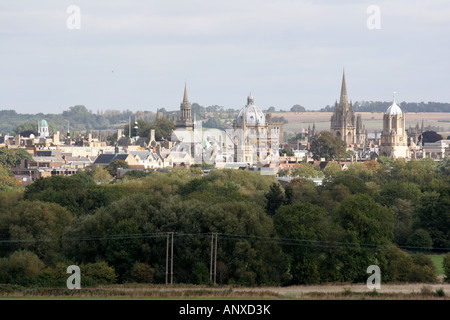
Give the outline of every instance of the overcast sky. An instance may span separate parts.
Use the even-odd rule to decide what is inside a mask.
[[[390,101],[395,90],[398,101],[416,102],[427,101],[450,102],[450,0],[363,1],[241,0],[165,0],[158,1],[126,0],[43,0],[0,0],[0,109],[13,109],[20,113],[60,113],[71,106],[81,104],[93,111],[110,109],[155,111],[162,107],[172,111],[178,109],[183,96],[184,85],[187,81],[190,103],[196,102],[203,106],[220,105],[230,109],[244,106],[251,91],[256,103],[262,110],[272,106],[287,110],[297,103],[311,110],[317,110],[339,99],[342,72],[345,67],[349,99],[356,101]],[[72,4],[80,9],[79,21],[75,12],[66,12]],[[378,6],[380,14],[368,9],[372,5]],[[80,29],[72,29],[78,20]]]

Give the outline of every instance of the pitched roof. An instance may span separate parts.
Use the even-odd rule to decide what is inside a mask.
[[[120,154],[99,154],[94,163],[95,164],[109,164],[116,160],[123,160],[125,161],[129,155],[124,153],[120,153]]]

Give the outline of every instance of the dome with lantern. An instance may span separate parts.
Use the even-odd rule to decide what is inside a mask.
[[[266,123],[266,118],[263,112],[254,104],[254,100],[251,94],[251,92],[247,100],[247,105],[241,109],[236,118],[236,123],[239,127],[240,126],[242,125],[244,114],[245,116],[245,125],[250,126],[254,126],[265,125]]]

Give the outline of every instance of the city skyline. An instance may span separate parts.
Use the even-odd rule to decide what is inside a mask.
[[[447,89],[450,78],[450,45],[444,40],[450,38],[450,3],[443,1],[376,1],[343,1],[336,4],[323,1],[174,1],[141,1],[90,2],[84,1],[20,1],[3,1],[0,5],[0,26],[3,49],[0,55],[0,109],[13,109],[20,113],[60,113],[75,105],[84,105],[90,110],[145,110],[154,112],[159,108],[176,111],[182,99],[184,86],[187,81],[190,102],[204,106],[217,105],[237,109],[243,107],[250,91],[255,98],[255,104],[264,110],[272,106],[287,111],[297,103],[309,110],[318,110],[339,100],[341,73],[345,69],[349,99],[356,101],[390,101],[395,90],[398,101],[417,102],[450,102],[450,94]],[[79,26],[69,27],[78,18]],[[72,8],[79,8],[79,17]]]

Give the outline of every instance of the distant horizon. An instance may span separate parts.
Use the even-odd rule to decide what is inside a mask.
[[[17,112],[18,111],[13,109],[7,108],[0,108],[0,112],[5,111],[14,111],[18,114],[23,115],[35,115],[42,114],[44,115],[49,114],[57,115],[70,110],[70,107],[77,106],[84,106],[90,112],[94,114],[99,112],[103,112],[116,111],[122,113],[128,111],[132,113],[149,112],[156,113],[157,110],[164,109],[170,113],[179,111],[179,106],[174,110],[163,107],[159,107],[154,110],[149,110],[141,109],[131,110],[126,108],[122,109],[100,109],[94,110],[89,108],[83,104],[75,104],[69,106],[65,109],[57,113],[48,112],[44,113],[44,112],[31,113]],[[428,101],[422,101],[418,102],[412,101],[395,101],[400,105],[404,103],[433,103],[450,104],[450,102]],[[291,110],[289,109],[296,105],[302,105],[300,104],[295,104],[287,109],[282,109],[280,112],[280,109],[275,107],[275,113],[282,112],[287,112],[302,113],[300,112],[289,111]],[[316,110],[307,109],[303,112],[333,112],[331,111],[320,111],[328,106],[334,107],[330,104]],[[424,113],[428,112],[437,113],[450,113],[450,111],[429,111],[411,112],[403,110],[406,113]],[[353,104],[363,102],[373,102],[388,103],[392,103],[392,101],[376,101],[362,100],[360,101],[352,101]],[[195,102],[191,102],[190,101],[191,105],[196,104],[206,108],[212,106],[224,107],[219,104],[214,104],[206,106],[194,101]],[[366,112],[373,113],[383,113],[383,111],[355,111],[355,113],[362,113]],[[244,104],[238,108],[224,108],[224,110],[228,110],[233,109],[236,111],[238,111],[246,105]],[[257,105],[263,112],[267,112],[267,110],[271,107],[263,108]]]

